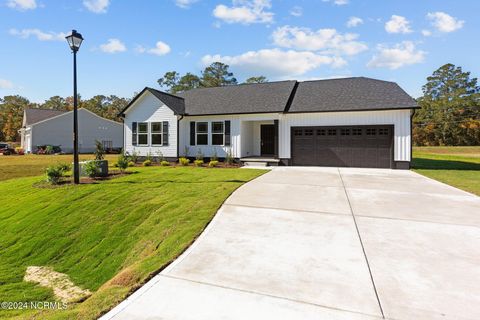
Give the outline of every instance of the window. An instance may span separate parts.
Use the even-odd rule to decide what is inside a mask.
[[[138,123],[138,132],[137,137],[138,141],[138,145],[148,145],[148,123]]]
[[[389,129],[385,128],[380,128],[378,132],[379,135],[388,135],[389,133]]]
[[[208,145],[208,122],[197,122],[196,125],[196,144],[199,145]]]
[[[326,130],[324,129],[318,129],[317,131],[317,135],[321,136],[325,136],[326,134]]]
[[[306,129],[305,131],[305,135],[308,136],[312,136],[313,134],[313,130],[310,129]]]
[[[152,122],[151,125],[151,144],[154,145],[162,145],[162,132],[163,134],[162,127],[162,122]]]
[[[372,128],[367,128],[366,131],[366,135],[376,135],[376,129]]]
[[[328,129],[328,134],[329,136],[333,136],[336,135],[336,129]]]
[[[358,128],[353,128],[352,131],[352,135],[357,136],[362,135],[362,129]]]
[[[341,129],[341,135],[344,136],[350,135],[350,129]]]
[[[302,136],[303,133],[301,129],[295,129],[294,131],[294,135],[297,136]]]
[[[212,145],[223,145],[224,143],[224,123],[223,121],[221,122],[212,122]]]

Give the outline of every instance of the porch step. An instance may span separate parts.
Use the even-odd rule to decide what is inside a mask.
[[[256,161],[255,162],[249,161],[245,161],[247,162],[243,162],[244,166],[257,167],[266,167],[268,166],[268,162],[264,162]]]

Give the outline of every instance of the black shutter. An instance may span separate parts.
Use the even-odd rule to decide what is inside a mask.
[[[169,144],[169,139],[168,141],[169,135],[169,131],[168,133],[169,125],[168,121],[165,121],[162,123],[163,127],[163,131],[162,129],[163,134],[162,141],[164,146],[168,146]]]
[[[225,122],[225,140],[224,145],[226,146],[230,146],[231,144],[231,128],[230,130],[231,125],[231,121],[227,120]]]
[[[191,121],[190,124],[190,145],[194,146],[195,144],[195,136],[196,132],[195,131],[195,127],[196,123],[193,121]]]
[[[135,146],[137,145],[137,122],[132,122],[132,145]]]

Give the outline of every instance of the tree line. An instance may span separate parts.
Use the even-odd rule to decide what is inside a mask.
[[[464,72],[461,67],[450,64],[445,64],[428,77],[426,83],[422,88],[423,96],[417,99],[420,109],[416,110],[413,120],[413,144],[419,146],[431,146],[444,145],[448,146],[463,145],[480,145],[480,88],[477,83],[477,78],[472,78],[469,72]],[[16,95],[0,97],[0,141],[16,141],[18,137],[18,130],[22,127],[23,111],[28,108],[38,108],[69,111],[73,109],[73,97],[64,98],[59,96],[54,96],[42,103],[31,103],[27,98]],[[196,88],[225,86],[238,84],[237,80],[227,65],[219,62],[215,62],[208,66],[198,75],[188,72],[182,75],[175,71],[166,72],[157,82],[162,89],[173,94]],[[86,100],[79,98],[79,107],[87,109],[105,118],[120,121],[118,114],[132,99],[113,96],[98,95]],[[261,83],[269,81],[263,76],[255,76],[247,79],[244,83]]]
[[[477,84],[477,78],[472,78],[469,72],[464,72],[461,67],[458,67],[452,64],[445,64],[434,72],[427,78],[427,82],[422,88],[424,95],[416,100],[421,108],[417,110],[413,119],[413,144],[419,146],[438,146],[442,145],[449,146],[467,146],[480,145],[480,88]]]

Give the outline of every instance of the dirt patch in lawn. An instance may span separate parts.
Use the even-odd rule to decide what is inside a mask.
[[[52,268],[39,266],[28,266],[24,277],[24,281],[37,283],[44,287],[47,287],[53,289],[55,296],[60,300],[67,303],[83,301],[92,294],[88,289],[83,289],[77,286],[69,279],[68,275],[54,271]]]

